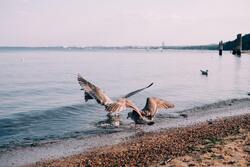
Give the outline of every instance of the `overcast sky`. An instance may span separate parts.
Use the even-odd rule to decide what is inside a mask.
[[[82,46],[103,45],[107,46],[136,45],[161,45],[162,41],[167,45],[182,45],[205,44],[216,43],[220,40],[230,40],[236,37],[236,33],[250,33],[250,0],[0,0],[0,46],[56,46],[60,45],[67,46]]]

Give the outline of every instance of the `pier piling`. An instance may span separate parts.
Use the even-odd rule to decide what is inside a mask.
[[[222,56],[223,46],[223,41],[220,41],[219,44],[219,55]]]
[[[238,55],[236,56],[241,56],[242,48],[242,35],[241,34],[237,34],[236,45],[234,51],[233,49],[233,54]]]

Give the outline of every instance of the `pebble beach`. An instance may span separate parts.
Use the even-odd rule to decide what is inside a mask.
[[[72,167],[77,166],[164,166],[162,165],[169,166],[180,166],[180,162],[182,160],[177,161],[180,157],[191,155],[195,152],[195,153],[200,155],[211,152],[211,148],[216,145],[217,147],[223,143],[226,139],[231,137],[232,139],[237,135],[242,137],[241,145],[247,148],[249,146],[250,114],[245,114],[245,115],[223,118],[212,121],[208,121],[187,127],[175,128],[164,130],[158,132],[138,133],[125,142],[118,144],[94,149],[90,151],[80,154],[54,160],[44,161],[38,162],[29,166],[30,167],[60,166],[68,166]],[[202,166],[192,161],[185,161],[183,166]],[[223,165],[235,165],[237,160],[231,159],[229,160],[234,161]],[[241,165],[249,165],[249,157],[245,157],[245,162]],[[209,145],[209,148],[204,146]],[[209,164],[204,163],[205,166]],[[200,147],[200,149],[196,148]]]

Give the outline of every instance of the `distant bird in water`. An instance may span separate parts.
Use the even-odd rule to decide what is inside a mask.
[[[204,75],[208,76],[208,70],[204,71],[205,70],[200,70],[202,75]]]
[[[142,117],[140,112],[138,108],[131,100],[127,99],[127,98],[136,94],[152,86],[154,84],[152,83],[145,87],[134,91],[114,101],[109,98],[104,91],[99,88],[93,84],[86,80],[80,75],[78,73],[78,81],[82,89],[80,89],[85,91],[85,102],[86,102],[91,99],[95,99],[97,102],[98,103],[104,106],[105,106],[105,110],[110,113],[116,113],[116,114],[128,108],[130,108],[134,110],[136,112]]]
[[[153,120],[155,116],[159,111],[160,109],[164,109],[173,108],[175,107],[175,105],[165,100],[154,97],[150,97],[148,98],[147,98],[145,107],[140,111],[140,114],[145,118],[147,118],[147,120],[143,120],[139,114],[138,116],[138,112],[131,111],[133,112],[128,113],[128,117],[126,118],[130,118],[136,122],[134,123],[141,124],[147,124],[151,125],[154,124]]]

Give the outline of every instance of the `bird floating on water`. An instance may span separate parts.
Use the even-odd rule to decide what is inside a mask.
[[[204,75],[208,76],[208,70],[204,71],[205,70],[200,70],[202,75]]]
[[[167,101],[159,98],[153,97],[148,97],[146,101],[145,107],[140,111],[140,116],[139,114],[138,116],[138,112],[135,111],[129,112],[127,118],[130,118],[135,121],[136,124],[150,124],[148,125],[154,124],[153,119],[154,119],[156,114],[158,113],[160,109],[164,109],[173,108],[176,106],[170,102]],[[144,118],[147,118],[147,120],[143,119],[141,119],[141,115],[140,117],[141,114]]]
[[[130,108],[134,110],[134,111],[138,113],[138,115],[142,117],[142,116],[138,108],[131,100],[127,99],[128,98],[150,87],[154,84],[152,83],[145,87],[134,91],[129,93],[126,95],[114,101],[109,98],[103,90],[86,80],[79,74],[78,75],[78,81],[82,89],[80,89],[85,91],[85,102],[89,101],[87,100],[95,99],[97,102],[98,103],[104,106],[105,106],[105,110],[110,113],[116,113],[116,114],[128,108]]]

